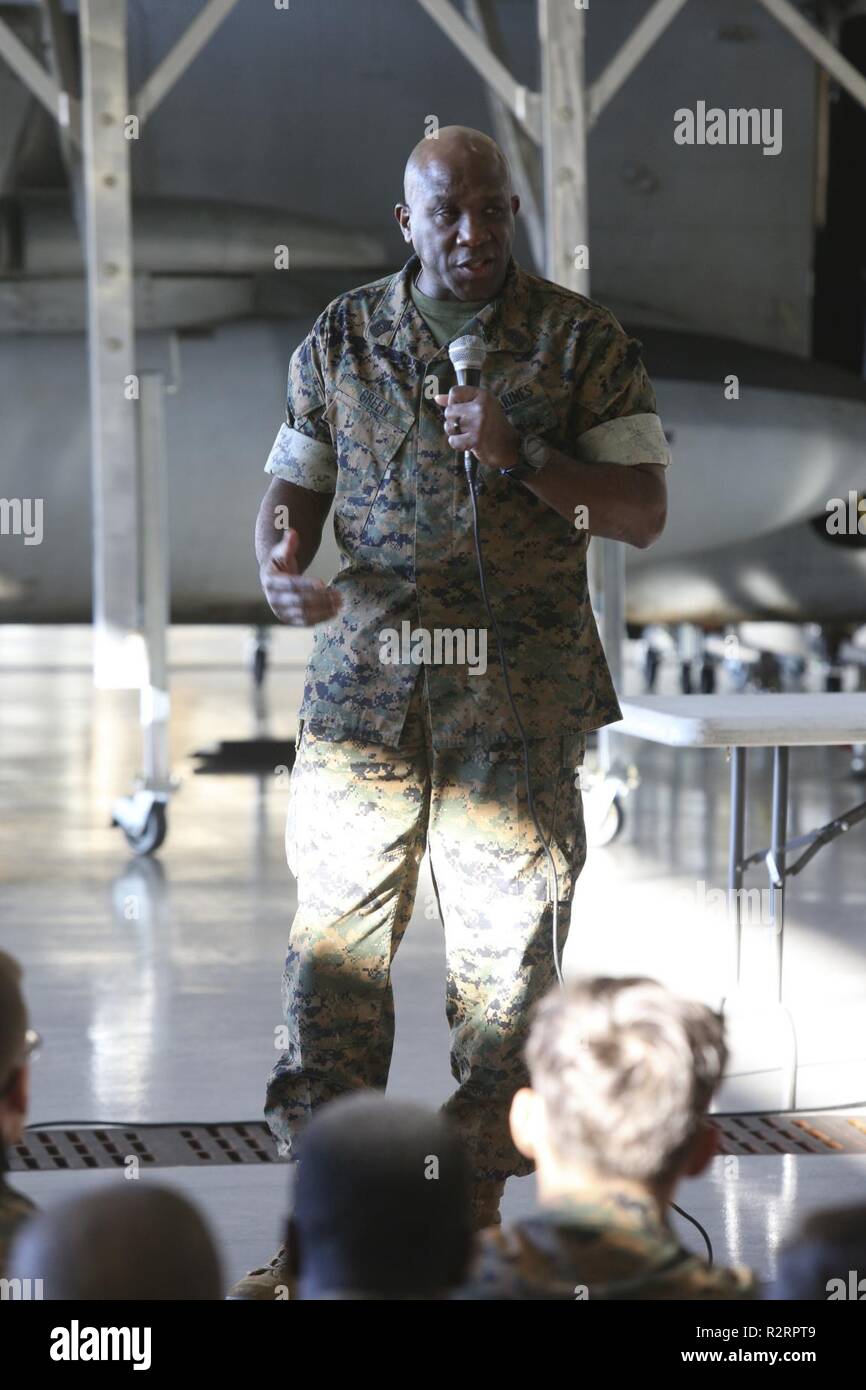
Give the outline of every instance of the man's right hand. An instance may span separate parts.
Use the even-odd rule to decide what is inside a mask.
[[[290,528],[272,549],[268,558],[260,570],[261,585],[270,608],[279,621],[288,625],[308,627],[327,621],[339,611],[343,601],[339,592],[319,579],[306,578],[299,574],[296,556],[299,543],[298,533]]]

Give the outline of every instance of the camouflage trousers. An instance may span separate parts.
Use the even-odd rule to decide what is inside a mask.
[[[420,680],[397,748],[321,737],[303,728],[291,780],[286,835],[287,860],[298,886],[298,905],[291,929],[282,985],[288,1044],[269,1077],[265,1113],[282,1155],[288,1156],[313,1109],[355,1088],[386,1088],[392,1052],[395,1020],[390,967],[413,910],[420,866],[427,848],[444,932],[447,962],[446,1003],[452,1073],[459,1086],[443,1108],[467,1144],[478,1183],[531,1173],[533,1164],[518,1153],[509,1134],[508,1115],[512,1094],[528,1080],[523,1056],[531,1006],[556,980],[552,951],[552,876],[528,810],[522,745],[433,750]],[[573,887],[585,860],[584,822],[577,774],[585,749],[585,735],[530,740],[533,795],[539,821],[553,853],[559,881],[559,958],[568,932]]]

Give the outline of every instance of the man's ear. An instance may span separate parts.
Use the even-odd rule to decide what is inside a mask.
[[[707,1168],[718,1151],[719,1138],[718,1131],[713,1125],[705,1121],[696,1135],[690,1147],[683,1169],[684,1176],[697,1176]]]
[[[404,239],[407,243],[411,241],[411,215],[409,207],[404,204],[396,204],[394,208],[394,214],[399,226]]]
[[[538,1140],[538,1129],[541,1103],[541,1099],[531,1087],[522,1087],[514,1095],[511,1103],[509,1119],[511,1135],[515,1145],[526,1158],[535,1159]]]

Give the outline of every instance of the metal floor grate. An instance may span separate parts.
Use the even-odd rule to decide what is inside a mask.
[[[28,1129],[24,1142],[13,1147],[8,1156],[12,1171],[45,1171],[122,1168],[134,1157],[144,1167],[160,1167],[274,1164],[280,1162],[271,1133],[263,1121],[207,1125],[79,1126]],[[774,1114],[710,1117],[719,1134],[719,1151],[723,1154],[753,1155],[866,1154],[866,1114]]]
[[[813,1154],[822,1155],[866,1153],[866,1115],[834,1112],[809,1114],[774,1114],[710,1117],[720,1136],[719,1149],[721,1153],[746,1155]]]
[[[20,1171],[44,1171],[123,1168],[133,1156],[144,1167],[208,1166],[279,1163],[274,1142],[266,1123],[257,1121],[207,1125],[100,1126],[76,1126],[28,1129],[23,1142],[13,1147],[9,1154],[10,1169]]]

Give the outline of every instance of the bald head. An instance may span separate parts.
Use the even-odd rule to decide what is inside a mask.
[[[497,143],[485,133],[464,126],[447,126],[419,142],[412,151],[404,169],[404,200],[394,210],[405,241],[412,244],[422,264],[417,288],[434,298],[485,302],[500,293],[506,277],[514,233],[514,220],[520,201],[512,192],[509,165]]]
[[[459,174],[468,166],[478,169],[486,166],[493,178],[502,180],[503,191],[510,196],[511,190],[511,177],[509,165],[501,149],[491,137],[480,131],[465,126],[453,125],[440,128],[435,134],[421,139],[409,154],[404,171],[403,185],[405,202],[411,207],[415,189],[424,186],[430,176]]]
[[[16,1241],[10,1259],[10,1273],[17,1278],[43,1279],[46,1299],[103,1301],[108,1300],[215,1300],[222,1297],[222,1279],[219,1259],[211,1233],[195,1207],[178,1192],[149,1184],[114,1180],[114,1185],[63,1201],[29,1221]]]

